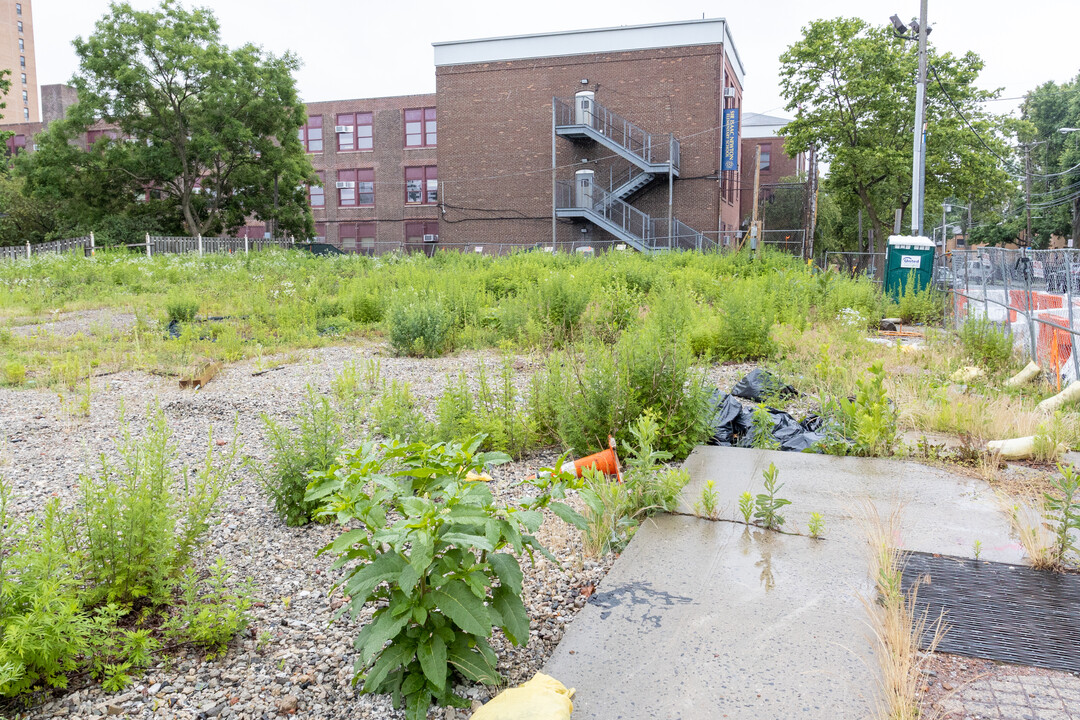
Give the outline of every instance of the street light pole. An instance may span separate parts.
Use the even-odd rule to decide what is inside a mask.
[[[912,213],[912,232],[919,237],[924,235],[923,201],[925,165],[923,155],[924,150],[923,139],[923,132],[925,108],[925,91],[927,68],[927,43],[928,27],[927,22],[928,0],[921,0],[918,38],[919,48],[919,61],[917,81],[913,146]]]

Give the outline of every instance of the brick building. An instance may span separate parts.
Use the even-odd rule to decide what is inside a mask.
[[[800,152],[793,156],[784,151],[784,137],[780,135],[780,131],[790,120],[785,118],[758,113],[748,113],[743,116],[741,142],[741,185],[744,191],[740,203],[740,220],[745,221],[752,215],[754,177],[755,173],[755,155],[757,148],[761,148],[760,184],[765,185],[778,182],[782,179],[807,174],[807,163],[805,154]]]
[[[617,242],[639,249],[713,246],[737,230],[739,221],[738,126],[744,72],[725,20],[715,19],[440,43],[435,43],[436,94],[307,103],[308,122],[299,134],[323,186],[308,188],[318,239],[351,252],[373,252],[399,247],[430,252],[439,247],[488,247],[494,244],[551,245],[552,241],[607,247]],[[74,90],[58,85],[42,88],[46,121],[16,126],[8,150],[33,151],[33,136],[75,102]],[[103,125],[92,128],[83,140],[87,145],[114,132]],[[261,237],[266,225],[253,222],[240,233]],[[731,169],[723,173],[725,135]]]
[[[12,83],[9,92],[0,99],[6,103],[0,125],[30,123],[39,121],[38,95],[31,0],[0,0],[0,70],[8,70],[11,74],[6,78]]]
[[[668,240],[669,179],[674,233],[684,245],[715,241],[738,224],[737,172],[721,173],[722,108],[740,108],[743,71],[725,20],[716,19],[441,43],[435,43],[436,91],[440,120],[439,172],[444,214],[440,239],[448,243],[551,245],[552,240],[603,245],[619,242],[641,249],[666,246]]]
[[[368,252],[405,243],[412,250],[435,247],[439,233],[436,95],[426,94],[369,99],[308,103],[308,122],[300,137],[324,186],[308,189],[318,237],[347,251]]]

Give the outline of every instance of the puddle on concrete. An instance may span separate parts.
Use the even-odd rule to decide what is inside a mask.
[[[640,609],[641,615],[634,611],[630,619],[639,621],[643,625],[650,625],[655,628],[661,628],[662,614],[658,608],[693,603],[691,598],[655,589],[651,583],[642,581],[620,585],[610,590],[594,594],[589,603],[604,608],[600,615],[601,620],[606,620],[616,607],[631,606]]]

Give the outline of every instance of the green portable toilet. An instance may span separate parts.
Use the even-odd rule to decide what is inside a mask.
[[[914,288],[920,291],[931,285],[936,247],[929,238],[915,236],[891,236],[888,241],[884,283],[885,291],[892,297],[898,297],[907,285],[910,276],[914,275]]]

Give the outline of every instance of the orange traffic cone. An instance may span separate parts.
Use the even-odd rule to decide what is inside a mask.
[[[568,461],[560,468],[561,472],[573,472],[577,477],[581,477],[584,469],[593,467],[606,474],[616,476],[618,482],[622,483],[621,467],[615,449],[616,444],[614,438],[609,435],[609,449],[576,460]]]

